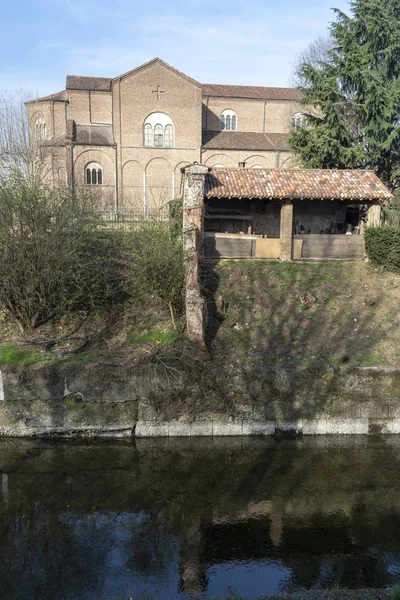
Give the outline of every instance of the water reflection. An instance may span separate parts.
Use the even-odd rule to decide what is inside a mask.
[[[148,596],[164,599],[189,596],[226,596],[229,589],[249,600],[263,594],[333,586],[356,588],[392,585],[400,581],[400,440],[396,438],[373,439],[361,438],[306,439],[300,442],[280,442],[258,439],[181,440],[137,441],[135,445],[120,443],[50,443],[22,440],[0,441],[1,494],[0,511],[0,598],[16,599],[111,600]]]

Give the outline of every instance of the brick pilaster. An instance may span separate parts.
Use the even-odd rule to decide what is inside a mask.
[[[280,236],[281,245],[280,260],[283,261],[291,261],[293,254],[293,204],[291,200],[287,200],[282,204],[281,211]]]
[[[201,290],[200,275],[200,260],[202,256],[204,223],[204,207],[205,177],[209,168],[195,164],[184,169],[183,226],[183,242],[185,261],[185,297],[187,337],[191,340],[197,342],[205,349],[206,304]]]

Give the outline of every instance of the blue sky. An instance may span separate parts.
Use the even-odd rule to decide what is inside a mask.
[[[0,0],[0,89],[27,88],[41,95],[58,91],[64,88],[66,74],[91,75],[115,77],[157,56],[201,82],[280,86],[289,85],[291,69],[296,57],[316,37],[325,33],[329,22],[333,20],[332,6],[348,12],[349,5],[346,0],[78,0]]]

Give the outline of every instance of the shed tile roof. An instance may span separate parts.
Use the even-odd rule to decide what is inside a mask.
[[[250,132],[228,131],[209,131],[205,130],[203,133],[203,148],[208,149],[222,149],[245,150],[289,150],[287,142],[288,134],[273,133],[271,134]]]
[[[370,200],[383,200],[393,198],[392,194],[372,171],[350,170],[293,170],[255,169],[222,169],[214,168],[206,177],[206,195],[209,199],[213,197],[224,198],[302,199],[310,199],[351,200],[355,201]]]
[[[78,76],[72,75],[67,75],[66,80],[66,89],[74,90],[95,91],[111,91],[111,84],[112,80],[111,78],[97,77]]]
[[[78,144],[98,145],[102,146],[106,145],[110,146],[114,144],[114,139],[112,127],[111,125],[76,125],[76,128],[74,138],[74,142]]]
[[[203,84],[203,96],[228,97],[255,99],[280,100],[291,100],[293,101],[302,99],[302,94],[300,90],[296,88],[281,88],[271,87],[249,86],[228,85],[210,84]]]

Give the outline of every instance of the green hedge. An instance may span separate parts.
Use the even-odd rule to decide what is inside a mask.
[[[400,228],[394,227],[378,227],[365,230],[366,252],[371,262],[376,265],[383,266],[389,270],[393,271],[400,272]]]

